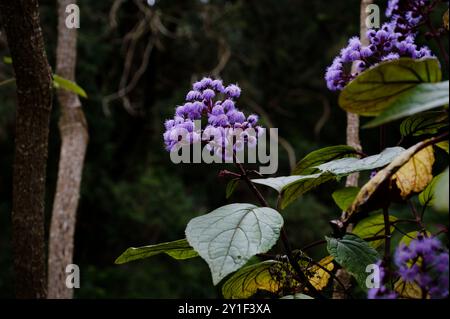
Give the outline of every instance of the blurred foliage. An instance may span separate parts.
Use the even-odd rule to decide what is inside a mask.
[[[244,111],[260,113],[263,124],[279,128],[281,136],[292,145],[297,160],[316,148],[345,143],[345,113],[337,107],[337,97],[326,89],[323,77],[326,68],[349,37],[358,33],[359,19],[359,0],[335,1],[279,0],[212,0],[205,4],[198,0],[158,1],[150,9],[157,17],[137,43],[129,72],[134,75],[143,61],[146,46],[151,40],[153,47],[145,71],[128,96],[133,112],[126,109],[120,99],[105,103],[105,97],[118,91],[127,52],[123,39],[144,16],[137,3],[147,5],[145,0],[124,1],[114,15],[111,1],[80,0],[81,18],[78,49],[77,81],[87,92],[89,99],[82,101],[89,125],[90,139],[83,179],[76,232],[74,261],[81,267],[81,289],[76,291],[76,298],[140,298],[219,297],[221,292],[212,286],[210,274],[206,264],[198,258],[181,263],[164,256],[125,265],[113,265],[114,259],[128,247],[146,245],[183,238],[185,225],[189,219],[230,202],[254,202],[252,195],[240,184],[230,200],[225,199],[226,181],[218,179],[217,172],[226,167],[218,165],[173,165],[162,145],[163,121],[173,115],[175,106],[182,102],[192,81],[213,72],[228,49],[230,56],[219,75],[227,82],[237,82],[243,90],[240,106]],[[0,297],[13,297],[10,236],[11,184],[14,126],[14,85],[0,88]],[[326,184],[290,206],[284,213],[288,232],[295,247],[301,247],[332,232],[327,222],[341,213],[329,195],[337,188],[337,184]],[[57,125],[59,111],[55,100],[51,128],[46,211],[49,221],[55,185],[60,141]],[[54,66],[56,42],[56,7],[54,1],[42,0],[41,4],[42,24],[45,35],[49,60]],[[366,153],[379,152],[378,135],[364,131],[362,136]],[[284,148],[280,148],[280,167],[277,175],[288,175],[290,170],[288,156]],[[0,81],[13,76],[10,66],[0,65]],[[388,131],[389,140],[398,141],[400,132]],[[5,43],[0,40],[0,56],[8,55]],[[310,253],[319,256],[320,247]],[[112,26],[112,18],[118,23]],[[270,190],[264,189],[269,194],[274,197]]]

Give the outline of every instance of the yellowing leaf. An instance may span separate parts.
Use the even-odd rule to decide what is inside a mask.
[[[447,10],[444,15],[443,18],[443,24],[446,29],[449,30],[449,10]]]
[[[397,293],[399,298],[404,299],[422,299],[422,291],[420,287],[415,283],[409,282],[405,282],[401,279],[399,279],[394,285],[394,289]],[[429,296],[427,296],[427,299],[429,299]]]
[[[400,195],[404,200],[411,195],[423,191],[433,178],[432,171],[432,167],[435,160],[433,146],[428,146],[417,153],[392,176],[392,181],[400,191]]]
[[[222,293],[225,298],[230,299],[243,299],[251,297],[260,290],[271,292],[277,292],[280,288],[283,281],[278,279],[276,274],[285,275],[285,273],[281,266],[280,262],[270,260],[264,262],[241,268],[239,271],[232,275],[230,279],[222,286]]]
[[[314,265],[308,270],[312,273],[309,277],[310,284],[311,283],[314,287],[314,288],[320,291],[328,285],[329,280],[331,276],[328,272],[316,265]],[[334,269],[333,259],[335,259],[331,256],[327,256],[317,263],[330,272]]]

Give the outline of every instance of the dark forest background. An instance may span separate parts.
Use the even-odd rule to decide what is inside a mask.
[[[350,36],[359,34],[359,0],[333,1],[289,0],[221,0],[201,1],[197,0],[157,1],[155,6],[149,7],[144,0],[124,1],[114,13],[114,1],[80,0],[81,18],[78,48],[77,81],[88,93],[89,99],[82,101],[89,126],[90,139],[83,178],[75,241],[75,263],[81,267],[81,288],[74,293],[77,298],[139,298],[216,297],[220,295],[219,289],[213,287],[207,265],[199,258],[181,262],[162,256],[125,265],[115,265],[114,260],[127,248],[183,238],[185,225],[190,219],[227,203],[225,196],[226,181],[217,178],[221,165],[174,165],[162,147],[163,120],[172,116],[176,105],[181,104],[192,82],[206,75],[217,73],[226,83],[237,82],[244,90],[238,106],[244,110],[260,114],[263,125],[277,127],[284,141],[280,148],[280,164],[278,175],[289,175],[291,162],[297,161],[309,152],[321,147],[345,143],[345,113],[337,106],[337,96],[326,89],[323,77],[326,68]],[[0,91],[0,297],[14,297],[10,239],[11,183],[15,104],[15,86],[1,86]],[[296,246],[322,238],[331,231],[327,221],[341,214],[329,195],[338,185],[328,184],[303,197],[284,212],[288,232]],[[128,101],[117,99],[108,101],[107,97],[118,91],[127,55],[126,45],[132,31],[145,17],[146,12],[152,16],[144,24],[143,34],[138,35],[130,68],[131,77],[143,66],[143,74],[127,96]],[[57,124],[59,111],[55,106],[51,124],[47,195],[47,218],[49,222],[56,179],[60,140]],[[49,61],[54,66],[56,42],[56,1],[41,1],[41,17]],[[362,130],[365,153],[379,152],[377,132]],[[234,195],[233,202],[253,202],[253,196],[242,186]],[[0,63],[1,80],[12,76],[12,66]],[[8,55],[5,43],[0,40],[0,56]],[[397,140],[399,132],[390,130],[388,139]],[[146,57],[149,44],[153,49]]]

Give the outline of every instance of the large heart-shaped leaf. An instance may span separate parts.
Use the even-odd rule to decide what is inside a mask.
[[[433,83],[422,83],[402,94],[392,103],[378,116],[363,127],[370,128],[382,125],[383,124],[412,115],[439,107],[449,104],[449,81]]]
[[[225,283],[222,288],[222,293],[225,298],[230,299],[246,299],[256,294],[260,290],[261,290],[273,293],[277,292],[281,288],[282,283],[278,275],[281,277],[285,276],[285,271],[281,268],[282,264],[279,262],[271,260],[244,267],[232,275]]]
[[[379,259],[378,252],[365,241],[357,236],[352,234],[347,234],[341,239],[326,237],[327,243],[327,249],[331,256],[333,256],[338,263],[351,274],[355,277],[361,288],[367,289],[366,282],[367,275],[366,271],[366,267],[371,264],[375,264]]]
[[[197,257],[198,255],[189,244],[185,238],[180,240],[141,247],[136,248],[132,247],[129,248],[116,259],[115,264],[121,264],[137,260],[146,258],[160,254],[164,253],[172,257],[172,258],[181,260],[186,259]]]
[[[278,240],[283,222],[281,215],[275,210],[267,207],[258,207],[254,205],[245,203],[243,204],[232,204],[221,207],[208,214],[194,218],[188,224],[186,230],[186,236],[189,243],[209,265],[212,275],[214,286],[221,281],[224,277],[245,265],[250,258],[259,253],[267,252]]]
[[[408,58],[402,58],[398,60],[383,62],[374,67],[363,72],[347,85],[341,93],[339,99],[339,105],[346,111],[357,114],[367,116],[376,116],[386,109],[401,96],[406,94],[420,84],[425,83],[433,83],[441,81],[442,75],[439,62],[436,58],[430,58],[419,60]]]

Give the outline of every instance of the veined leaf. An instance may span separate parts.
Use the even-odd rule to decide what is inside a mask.
[[[188,224],[186,230],[186,236],[189,243],[209,265],[211,272],[214,285],[218,283],[229,274],[244,266],[251,257],[257,254],[266,252],[275,244],[278,239],[283,222],[281,215],[276,210],[266,207],[260,207],[250,204],[231,204],[219,208],[208,214],[194,218]]]
[[[445,172],[442,175],[439,182],[437,183],[436,188],[434,199],[434,206],[437,211],[448,213],[449,211],[449,168],[447,168]]]
[[[435,111],[431,111],[423,113],[419,114],[416,114],[406,119],[401,123],[400,128],[401,135],[404,137],[409,136],[417,136],[427,134],[433,134],[437,133],[439,129],[448,126],[448,116],[447,112]]]
[[[56,88],[61,88],[76,94],[82,97],[87,98],[87,95],[83,88],[82,89],[79,85],[72,81],[66,79],[54,73],[53,78],[53,83]]]
[[[360,189],[359,187],[347,187],[335,191],[332,195],[333,198],[335,202],[342,211],[345,211],[350,207],[358,193],[359,193]]]
[[[407,94],[418,85],[424,83],[433,83],[441,81],[442,75],[439,62],[436,58],[430,58],[418,60],[407,58],[402,58],[397,60],[384,62],[363,72],[347,85],[341,93],[339,99],[339,105],[346,111],[357,114],[367,116],[376,116],[389,107],[395,101],[400,97]]]
[[[432,172],[432,167],[435,161],[434,154],[434,150],[432,146],[428,146],[417,153],[393,175],[392,180],[400,191],[400,196],[404,199],[408,198],[412,194],[421,193],[431,181],[433,177]]]
[[[317,263],[324,268],[318,267],[320,266],[314,265],[307,270],[311,275],[308,276],[310,282],[314,287],[316,289],[320,291],[324,289],[328,284],[331,277],[330,273],[334,268],[333,262],[334,258],[331,256],[327,256]],[[325,271],[323,268],[327,269],[329,272]]]
[[[383,214],[376,214],[368,217],[358,222],[354,228],[353,227],[352,233],[358,236],[363,239],[365,239],[378,236],[385,235],[384,217]],[[379,240],[368,242],[371,247],[376,248],[382,245],[384,241],[383,239]],[[398,219],[394,216],[390,215],[389,218],[390,223],[394,222]],[[390,230],[391,234],[394,232],[395,228],[391,224]]]
[[[436,189],[437,191],[436,186],[440,184],[439,183],[441,179],[444,175],[446,173],[441,173],[433,178],[432,180],[424,190],[423,192],[419,194],[418,198],[421,205],[424,206],[433,206],[434,204],[434,200]]]
[[[375,264],[379,259],[378,252],[362,239],[353,234],[347,234],[341,239],[326,237],[327,243],[327,249],[331,256],[333,256],[338,263],[351,274],[355,277],[358,283],[362,289],[366,290],[366,277],[367,279],[366,267],[370,264]]]
[[[292,175],[307,175],[317,173],[317,166],[324,163],[346,157],[356,156],[357,154],[354,148],[346,145],[338,145],[324,148],[314,151],[310,153],[301,160],[296,166],[292,172]]]
[[[410,159],[419,151],[423,148],[424,144],[428,142],[427,140],[419,143],[400,153],[388,166],[381,170],[362,187],[351,207],[347,212],[346,217],[340,221],[342,222],[346,222],[355,214],[370,207],[373,200],[385,187],[390,187],[389,181],[396,172],[409,162]],[[387,197],[383,192],[382,196]]]
[[[400,278],[395,282],[394,287],[394,291],[399,295],[397,296],[401,299],[422,299],[422,290],[419,285],[414,282],[406,282],[404,281]],[[428,295],[426,299],[430,299]]]
[[[322,175],[320,174],[314,174],[312,175],[297,175],[277,177],[273,178],[257,179],[252,179],[252,182],[270,187],[276,190],[277,190],[277,192],[281,193],[283,189],[292,184],[299,183],[300,181],[307,180],[314,180],[320,177]]]
[[[413,88],[402,94],[394,101],[376,118],[365,125],[364,128],[371,128],[418,113],[436,108],[449,104],[449,81],[443,81],[445,82],[431,83],[425,83],[419,84]]]
[[[198,255],[188,243],[186,239],[152,245],[134,248],[134,247],[129,248],[122,254],[116,259],[115,264],[121,264],[141,259],[149,258],[149,257],[164,253],[172,257],[172,258],[181,260],[186,259],[197,257]]]
[[[328,172],[338,176],[348,175],[353,173],[362,171],[373,170],[387,165],[392,162],[393,159],[406,149],[399,147],[391,147],[384,150],[379,154],[371,156],[366,157],[362,159],[352,158],[344,158],[330,162],[322,164],[317,167],[320,171],[324,172]]]
[[[270,260],[242,268],[231,276],[225,283],[222,288],[222,293],[225,299],[247,299],[254,295],[260,290],[275,293],[281,288],[282,283],[279,279],[276,274],[280,273],[280,276],[283,276],[283,271],[281,268],[281,262]]]

